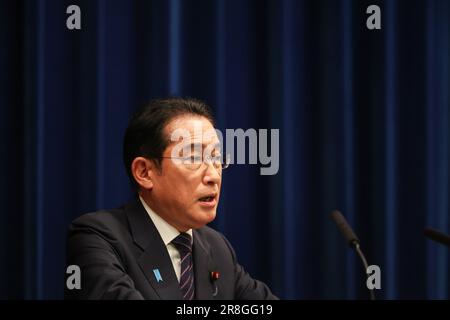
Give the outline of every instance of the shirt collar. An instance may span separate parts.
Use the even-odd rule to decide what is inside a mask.
[[[140,195],[139,198],[144,208],[150,217],[152,221],[157,229],[163,241],[166,246],[171,243],[173,239],[177,237],[180,233],[176,228],[171,225],[151,209],[147,204],[143,198]],[[193,239],[193,235],[192,228],[186,231],[191,237],[191,242]]]

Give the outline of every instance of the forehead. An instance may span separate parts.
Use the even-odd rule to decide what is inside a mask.
[[[216,132],[211,122],[206,118],[201,116],[185,115],[183,116],[177,117],[169,122],[164,129],[166,137],[172,142],[171,137],[179,137],[174,141],[179,141],[188,135],[190,139],[190,143],[193,143],[207,145],[213,143],[220,143]]]

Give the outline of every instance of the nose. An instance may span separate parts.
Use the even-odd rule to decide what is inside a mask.
[[[220,170],[215,168],[212,163],[206,163],[207,167],[204,173],[203,177],[203,181],[205,184],[212,185],[216,184],[219,185],[221,181],[221,175],[219,174]]]

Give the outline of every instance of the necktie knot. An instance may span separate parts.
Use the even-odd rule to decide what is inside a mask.
[[[172,240],[172,244],[176,247],[182,257],[192,252],[192,248],[191,237],[188,233],[180,233],[177,237]]]

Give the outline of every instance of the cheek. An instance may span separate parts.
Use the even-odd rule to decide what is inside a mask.
[[[173,197],[175,202],[179,202],[184,203],[186,206],[195,202],[195,192],[199,183],[195,184],[194,180],[187,179],[183,176],[178,176],[173,178],[173,183],[167,185],[165,190],[170,190],[170,192]]]

